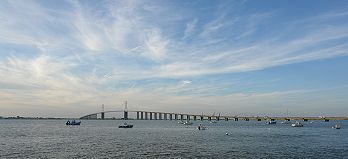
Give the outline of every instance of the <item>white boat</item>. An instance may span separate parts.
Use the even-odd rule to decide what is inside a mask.
[[[205,130],[206,128],[201,124],[199,124],[197,128],[199,130]]]
[[[193,123],[189,121],[186,121],[182,123],[185,125],[192,125]]]
[[[293,127],[303,127],[303,124],[299,122],[296,122],[291,125]]]
[[[337,124],[332,127],[334,129],[340,129],[341,128],[340,124]]]
[[[181,120],[182,121],[178,121],[178,124],[183,124],[185,123]]]

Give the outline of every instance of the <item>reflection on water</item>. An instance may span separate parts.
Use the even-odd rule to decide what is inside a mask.
[[[325,122],[317,121],[312,123],[308,122],[304,122],[304,127],[300,127],[295,128],[288,124],[267,125],[264,121],[221,121],[213,124],[204,120],[203,124],[207,129],[203,131],[197,131],[196,126],[203,122],[193,121],[194,125],[182,125],[177,123],[177,121],[128,121],[129,124],[133,124],[135,128],[129,129],[119,129],[118,126],[124,123],[122,121],[112,120],[83,120],[81,126],[66,126],[64,120],[0,120],[0,158],[113,158],[326,158],[343,158],[348,156],[348,121],[338,121],[341,125],[343,129],[338,130],[330,128],[337,122]]]

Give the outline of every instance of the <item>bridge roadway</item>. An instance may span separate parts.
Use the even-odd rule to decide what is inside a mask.
[[[236,121],[243,120],[247,121],[252,120],[262,121],[263,120],[301,120],[305,121],[312,120],[322,120],[326,121],[335,120],[348,120],[348,117],[324,117],[326,118],[320,117],[251,117],[243,116],[245,117],[239,116],[227,116],[205,115],[197,115],[193,114],[177,113],[164,112],[144,111],[130,111],[120,110],[117,110],[113,111],[104,111],[86,115],[80,118],[81,119],[102,119],[102,120],[106,119],[105,116],[106,113],[122,113],[123,111],[123,118],[120,119],[126,120],[131,119],[128,117],[129,113],[136,113],[136,120],[210,120],[215,120],[217,121],[222,120],[229,121],[227,120],[232,120]],[[100,114],[100,118],[98,118],[98,114]]]

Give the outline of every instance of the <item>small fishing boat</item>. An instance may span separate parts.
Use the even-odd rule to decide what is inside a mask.
[[[192,125],[193,123],[189,121],[186,121],[182,123],[185,125]]]
[[[124,124],[119,126],[119,128],[133,128],[133,125],[130,125],[125,122]]]
[[[277,123],[275,122],[277,121],[272,120],[267,122],[269,123],[268,124],[272,125]]]
[[[334,129],[341,129],[341,128],[340,124],[337,124],[332,127]]]
[[[80,125],[81,123],[81,121],[78,121],[78,122],[74,120],[70,121],[69,119],[66,123],[66,125]]]
[[[291,125],[293,127],[303,127],[303,124],[299,122],[296,122]]]
[[[201,124],[199,124],[197,128],[199,130],[205,130],[206,128]]]

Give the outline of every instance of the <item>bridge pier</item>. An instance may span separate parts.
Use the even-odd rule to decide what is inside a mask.
[[[220,119],[220,117],[216,117],[216,120],[219,121]]]
[[[139,120],[139,112],[135,112],[137,113],[137,120]]]
[[[225,121],[228,121],[229,120],[228,117],[225,117]]]
[[[235,122],[236,121],[240,120],[238,118],[234,118]]]
[[[159,120],[162,120],[162,113],[159,113]]]
[[[186,120],[190,120],[190,115],[186,115]]]
[[[167,120],[167,115],[169,114],[165,113],[164,114],[164,120]]]
[[[101,114],[101,119],[104,120],[105,118],[105,113],[103,111]]]
[[[208,120],[209,121],[211,121],[211,117],[209,115]]]
[[[150,112],[150,120],[152,120],[152,112]]]
[[[148,120],[148,112],[145,112],[145,120]]]
[[[157,120],[157,113],[154,113],[154,119]]]
[[[205,116],[200,116],[200,120],[203,121],[204,117]]]
[[[183,120],[184,116],[183,114],[179,115],[181,116],[181,120]]]
[[[178,120],[178,114],[174,114],[175,121],[176,120]]]
[[[127,120],[128,120],[128,111],[124,111],[124,118],[122,119]]]
[[[245,118],[245,121],[249,121],[249,118]]]
[[[144,120],[144,112],[142,112],[140,113],[141,119],[142,120]]]
[[[194,114],[193,119],[195,122],[196,120],[196,116]]]

